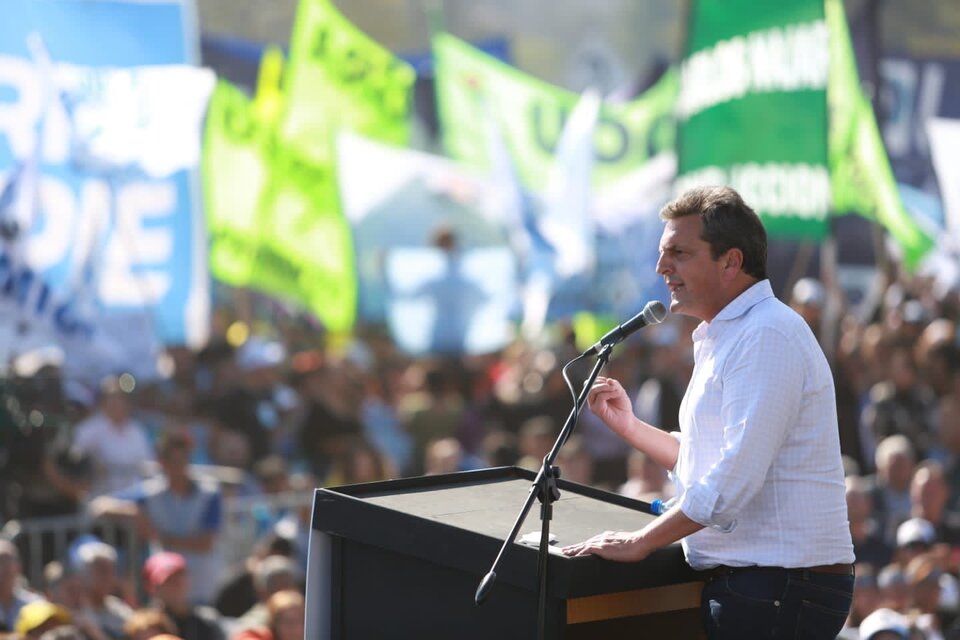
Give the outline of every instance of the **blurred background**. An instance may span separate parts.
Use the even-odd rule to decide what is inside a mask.
[[[274,0],[6,0],[0,31],[0,632],[30,637],[70,624],[85,638],[288,638],[301,637],[306,539],[313,488],[506,465],[538,468],[571,410],[572,397],[561,368],[608,330],[667,294],[655,271],[662,205],[688,186],[729,183],[757,210],[770,233],[770,276],[775,292],[810,323],[833,367],[858,575],[854,608],[843,637],[858,639],[860,623],[878,609],[891,609],[863,626],[932,639],[960,637],[960,335],[960,6],[952,0],[690,0],[670,4],[651,0]],[[692,365],[690,319],[672,316],[619,345],[605,372],[625,382],[641,418],[672,431]],[[644,500],[670,497],[666,473],[626,446],[586,410],[558,460],[564,478]],[[572,388],[580,387],[590,365],[570,368]]]

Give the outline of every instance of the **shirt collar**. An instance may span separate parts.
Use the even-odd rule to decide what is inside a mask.
[[[694,342],[705,338],[710,328],[718,321],[726,321],[740,317],[761,301],[774,296],[769,280],[765,279],[757,282],[744,291],[725,306],[713,319],[710,323],[701,322],[693,333]]]

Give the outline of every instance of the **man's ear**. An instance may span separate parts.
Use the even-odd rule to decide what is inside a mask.
[[[742,251],[737,248],[733,248],[728,250],[724,258],[724,270],[729,271],[731,270],[735,273],[741,271],[743,266],[744,258]]]

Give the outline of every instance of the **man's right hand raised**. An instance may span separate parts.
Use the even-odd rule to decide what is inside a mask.
[[[598,377],[590,391],[587,398],[588,405],[595,415],[601,419],[613,431],[624,437],[632,430],[637,420],[633,412],[633,406],[625,390],[617,380],[604,377]]]

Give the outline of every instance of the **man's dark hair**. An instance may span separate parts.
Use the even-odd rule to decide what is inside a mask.
[[[662,219],[671,220],[693,215],[699,215],[703,225],[702,239],[711,246],[711,257],[715,260],[730,249],[737,248],[743,253],[743,272],[758,279],[766,279],[767,247],[767,235],[759,217],[734,189],[724,186],[709,186],[690,189],[664,206],[660,213]]]

